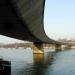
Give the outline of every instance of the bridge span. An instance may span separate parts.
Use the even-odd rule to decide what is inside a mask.
[[[18,39],[23,40],[34,42],[34,47],[33,45],[34,50],[39,50],[41,49],[42,51],[42,43],[48,43],[53,44],[57,47],[55,48],[60,48],[58,47],[62,44],[61,43],[56,41],[49,38],[48,37],[45,33],[44,28],[44,24],[43,20],[44,16],[44,12],[45,0],[1,0],[0,3],[0,34],[3,35]],[[35,54],[37,51],[34,51]]]

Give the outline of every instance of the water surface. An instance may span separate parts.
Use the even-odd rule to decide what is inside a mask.
[[[63,51],[57,52],[53,51],[48,51],[50,50],[49,48],[47,53],[47,49],[46,52],[43,54],[33,54],[33,53],[32,49],[25,49],[21,48],[17,49],[13,48],[5,49],[1,48],[0,51],[0,58],[3,58],[5,60],[11,61],[11,75],[75,75],[75,50],[73,49]]]

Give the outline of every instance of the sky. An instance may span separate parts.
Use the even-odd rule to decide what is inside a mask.
[[[46,0],[45,6],[44,17],[44,28],[47,35],[51,38],[55,40],[59,39],[60,38],[74,39],[75,37],[75,0]]]
[[[46,0],[44,14],[44,28],[47,35],[48,36],[52,39],[56,40],[60,38],[67,38],[68,39],[75,38],[75,0]],[[0,35],[0,43],[13,43],[18,42],[22,42],[24,41],[14,39]]]

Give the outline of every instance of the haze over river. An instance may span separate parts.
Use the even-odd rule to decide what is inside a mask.
[[[45,49],[45,53],[43,54],[33,54],[33,53],[32,49],[25,49],[21,48],[17,49],[13,48],[12,49],[10,48],[8,49],[0,48],[0,58],[3,58],[5,60],[11,61],[11,75],[75,75],[75,50],[73,49],[69,49],[64,51],[54,52],[56,51],[51,51],[51,49]]]

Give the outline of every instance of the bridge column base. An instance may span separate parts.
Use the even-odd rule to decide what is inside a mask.
[[[61,45],[57,44],[55,46],[55,50],[57,51],[61,51],[62,49],[61,50]]]
[[[41,43],[34,43],[33,46],[33,53],[36,54],[40,54],[44,53],[43,46],[43,44]]]

